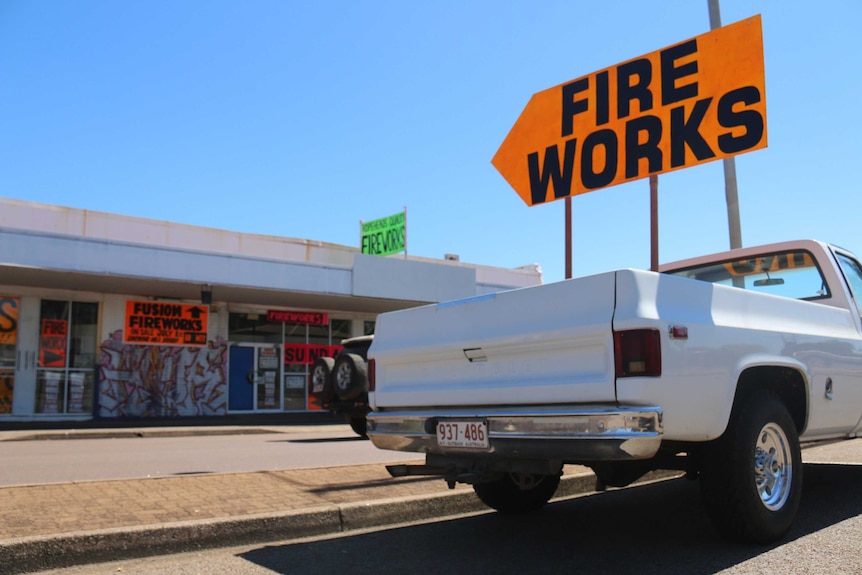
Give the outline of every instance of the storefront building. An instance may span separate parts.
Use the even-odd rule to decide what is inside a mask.
[[[440,260],[403,256],[378,257],[361,254],[357,248],[307,240],[247,234],[0,198],[0,421],[79,420],[102,418],[193,417],[249,413],[302,412],[318,408],[307,393],[307,369],[318,356],[335,354],[344,338],[373,333],[375,317],[382,312],[541,283],[539,266],[508,269],[462,263],[453,257]]]

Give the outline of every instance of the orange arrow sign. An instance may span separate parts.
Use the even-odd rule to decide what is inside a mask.
[[[765,82],[761,20],[759,15],[534,94],[491,161],[494,166],[529,206],[535,205],[763,148],[767,145]]]

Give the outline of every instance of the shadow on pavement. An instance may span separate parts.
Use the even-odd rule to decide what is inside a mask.
[[[511,573],[613,573],[617,575],[644,575],[666,573],[712,574],[732,567],[801,538],[862,514],[862,466],[827,464],[805,464],[802,504],[794,526],[784,541],[770,546],[741,545],[722,541],[705,515],[697,482],[676,479],[643,486],[593,494],[550,504],[538,513],[527,516],[508,516],[492,513],[314,541],[258,547],[238,556],[250,562],[284,575],[349,572],[353,575],[403,572],[444,574]]]
[[[308,492],[314,494],[324,494],[328,492],[337,492],[344,491],[348,492],[357,489],[389,485],[393,484],[396,480],[388,477],[382,479],[367,481],[360,483],[353,483],[337,485],[328,485],[317,488],[309,489]],[[420,476],[416,477],[398,478],[396,483],[400,486],[430,482],[440,482],[444,481],[440,477],[432,476]]]

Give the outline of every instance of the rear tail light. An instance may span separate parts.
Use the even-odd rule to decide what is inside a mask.
[[[374,392],[376,388],[376,363],[375,359],[370,359],[367,363],[368,389],[369,392]]]
[[[614,344],[616,375],[617,378],[632,377],[657,377],[661,375],[661,347],[659,330],[651,329],[638,329],[634,330],[614,332]]]

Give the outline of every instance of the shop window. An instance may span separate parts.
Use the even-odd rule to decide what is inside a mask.
[[[15,372],[17,364],[17,341],[19,306],[20,301],[18,297],[0,296],[0,414],[8,414],[12,412],[12,406]]]
[[[308,343],[308,326],[304,324],[300,324],[284,323],[284,343]]]
[[[365,321],[364,324],[364,335],[372,335],[374,334],[375,326],[375,322],[373,321]]]
[[[340,345],[343,340],[351,337],[351,324],[350,320],[331,320],[331,345]]]
[[[40,312],[40,333],[37,371],[36,412],[46,414],[92,414],[98,339],[98,304],[94,303],[42,300]]]
[[[302,411],[306,409],[307,399],[307,370],[310,359],[307,352],[306,344],[325,344],[328,340],[328,326],[320,326],[301,324],[285,323],[285,347],[292,345],[299,350],[295,355],[298,361],[288,363],[287,355],[285,359],[283,380],[284,396],[284,411]]]
[[[269,321],[265,313],[229,313],[229,340],[233,342],[254,343],[265,343],[282,344],[282,323]]]
[[[308,370],[322,347],[340,346],[342,341],[351,337],[352,322],[348,319],[330,319],[326,325],[314,325],[302,323],[276,322],[268,321],[266,313],[234,313],[229,314],[229,338],[232,343],[267,343],[280,345],[284,355],[282,367],[282,410],[287,411],[305,411],[309,409],[309,398],[307,386]],[[257,410],[265,409],[259,392]],[[373,322],[365,322],[365,330],[373,329]],[[330,349],[324,353],[334,351]]]
[[[315,325],[310,325],[308,328],[308,339],[307,343],[319,345],[329,345],[330,341],[330,325],[319,326]],[[334,319],[330,321],[334,323]]]
[[[257,371],[256,376],[257,394],[257,410],[272,410],[281,408],[281,399],[279,378],[281,358],[280,347],[258,347],[257,352]]]
[[[349,338],[351,336],[350,329],[351,324],[350,320],[346,320],[330,319],[329,325],[320,326],[308,326],[308,343],[322,345],[340,345],[342,340]]]
[[[328,325],[285,324],[285,346],[292,344],[298,344],[307,350],[306,354],[297,354],[303,359],[294,363],[285,363],[284,370],[284,410],[289,411],[303,411],[309,409],[309,399],[307,386],[308,371],[315,358],[312,351],[318,351],[321,346],[339,346],[341,341],[350,337],[351,320],[330,319]]]

